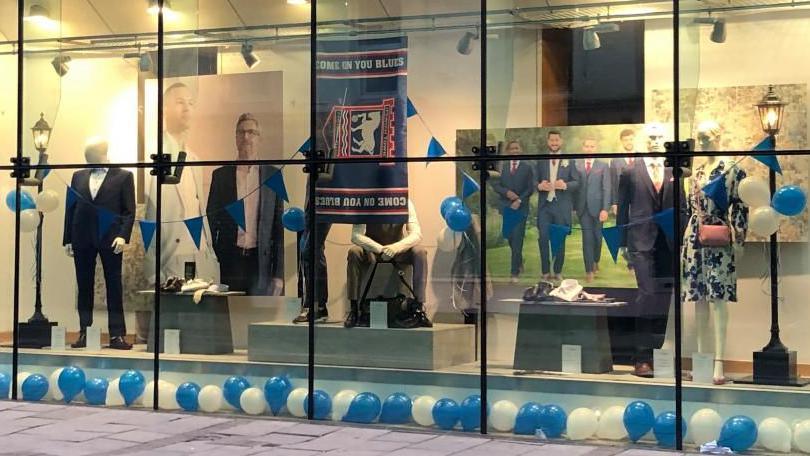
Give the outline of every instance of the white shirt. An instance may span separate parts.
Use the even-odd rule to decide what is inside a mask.
[[[251,249],[257,247],[257,233],[259,209],[260,190],[259,177],[259,167],[254,165],[249,166],[237,166],[236,174],[237,196],[239,199],[243,199],[245,216],[245,229],[239,228],[237,234],[237,246],[244,249]]]
[[[556,196],[556,191],[553,186],[554,186],[557,179],[558,172],[560,163],[560,159],[549,159],[549,180],[552,185],[552,190],[548,192],[547,201],[552,202]]]
[[[510,160],[510,173],[512,174],[516,173],[517,170],[519,166],[520,161],[518,160]]]
[[[649,176],[654,186],[662,186],[664,177],[664,159],[660,157],[645,157],[644,159],[646,168]]]
[[[89,187],[92,199],[95,199],[102,184],[108,172],[108,168],[96,168],[91,170],[89,180]]]
[[[408,221],[405,227],[405,236],[400,240],[392,244],[397,247],[402,251],[407,251],[419,243],[422,238],[421,229],[413,203],[409,199],[408,204]],[[382,252],[383,246],[366,235],[366,224],[354,224],[352,230],[352,243],[361,247],[365,250],[378,254]]]

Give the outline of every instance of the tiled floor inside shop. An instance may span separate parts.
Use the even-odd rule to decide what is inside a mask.
[[[679,453],[607,447],[544,444],[540,442],[514,441],[472,435],[413,432],[397,429],[348,427],[335,424],[311,424],[299,421],[268,419],[253,419],[223,415],[210,416],[131,410],[16,402],[0,402],[0,455],[30,456],[49,455],[79,456],[90,455],[122,455],[179,456],[188,454],[234,456],[250,455],[285,456],[337,455],[376,456],[441,456],[448,455],[471,456],[517,455],[602,456],[667,456]]]

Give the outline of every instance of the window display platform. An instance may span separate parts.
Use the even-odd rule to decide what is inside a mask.
[[[345,366],[435,370],[470,363],[475,360],[475,326],[459,324],[435,324],[433,328],[402,329],[346,328],[340,323],[320,325],[316,327],[316,363],[321,364],[339,364]],[[248,335],[248,361],[298,363],[306,364],[308,357],[308,329],[306,325],[272,322],[250,324]]]

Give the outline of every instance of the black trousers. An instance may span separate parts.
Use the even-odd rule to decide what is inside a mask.
[[[663,344],[665,336],[670,303],[673,296],[673,279],[672,258],[673,253],[666,241],[665,235],[659,231],[653,250],[641,252],[627,252],[633,263],[638,287],[637,299],[635,304],[638,313],[636,317],[634,334],[635,346],[634,363],[646,362],[651,364],[653,357],[653,349],[659,349]]]
[[[220,258],[220,281],[224,284],[228,285],[230,291],[242,291],[250,295],[255,295],[257,291],[258,279],[258,248],[246,249],[235,247],[224,259]]]
[[[301,256],[300,261],[301,274],[304,278],[304,298],[303,303],[305,307],[311,308],[312,302],[317,301],[319,307],[325,309],[328,299],[327,264],[325,254],[325,242],[332,224],[316,223],[315,233],[304,231],[300,241],[301,245],[300,251]],[[313,278],[310,258],[310,252],[315,248],[315,269]],[[309,296],[307,283],[314,282],[315,291],[314,296]]]
[[[523,218],[515,227],[508,237],[508,242],[511,252],[511,264],[510,271],[512,276],[517,276],[520,272],[523,266],[523,256],[522,252],[524,243],[526,228],[526,218]]]
[[[122,254],[115,254],[112,248],[83,247],[79,248],[74,247],[74,261],[78,292],[78,308],[81,332],[93,325],[93,317],[96,259],[100,256],[103,268],[106,287],[109,333],[111,337],[126,336],[126,330],[123,312],[122,267]]]
[[[550,273],[551,244],[550,246],[550,224],[569,226],[571,225],[571,210],[563,208],[559,201],[555,199],[538,210],[537,220],[538,234],[538,240],[540,255],[541,271],[544,275]],[[561,274],[565,258],[565,243],[564,241],[557,255],[553,259],[553,274]]]

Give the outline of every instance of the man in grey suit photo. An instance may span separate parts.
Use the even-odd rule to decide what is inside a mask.
[[[573,195],[579,187],[579,175],[574,165],[570,160],[559,158],[538,161],[535,170],[535,181],[539,196],[537,222],[539,236],[538,240],[539,246],[542,278],[546,280],[552,279],[550,260],[551,255],[550,242],[550,224],[571,226],[573,209]],[[563,141],[560,131],[552,130],[547,133],[547,154],[560,155]],[[562,271],[565,255],[565,247],[564,243],[554,259],[553,270],[555,280],[562,280]]]
[[[500,178],[490,180],[493,190],[500,196],[498,209],[502,214],[508,206],[511,210],[518,211],[521,216],[521,221],[516,225],[507,238],[511,252],[511,282],[516,284],[523,269],[523,256],[522,252],[525,235],[526,221],[529,211],[529,202],[534,189],[534,177],[532,168],[529,162],[513,159],[501,162]],[[523,153],[520,142],[516,140],[511,140],[506,143],[505,154],[511,156],[519,155]]]
[[[213,247],[220,265],[221,282],[229,286],[231,291],[243,291],[250,295],[279,295],[283,294],[284,276],[284,235],[282,221],[283,199],[263,183],[275,173],[281,171],[272,165],[230,165],[218,168],[213,172],[207,207],[208,218],[213,240]],[[236,124],[235,139],[239,160],[256,160],[261,134],[259,122],[252,114],[246,113],[240,116]],[[238,199],[244,200],[245,228],[239,226],[224,208]]]
[[[602,225],[607,220],[612,196],[610,169],[606,163],[594,158],[586,158],[577,161],[576,166],[581,179],[580,187],[577,193],[575,208],[582,231],[582,246],[586,277],[585,281],[590,283],[594,280],[594,276],[598,269],[602,245]],[[585,137],[582,146],[583,153],[595,153],[597,149],[597,140],[591,137]]]

